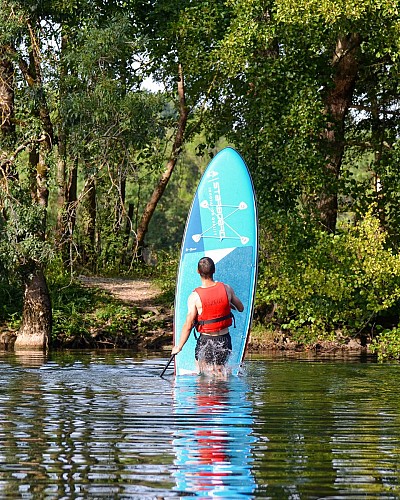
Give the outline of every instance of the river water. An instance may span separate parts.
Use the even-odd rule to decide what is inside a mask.
[[[19,354],[3,353],[0,357],[0,498],[48,499],[111,498],[136,499],[186,498],[341,499],[391,499],[400,498],[400,364],[379,364],[363,359],[296,358],[259,356],[246,360],[243,376],[218,381],[195,376],[174,378],[169,369],[164,379],[158,376],[168,360],[162,355],[136,358],[129,351],[53,353],[47,357],[32,353]]]

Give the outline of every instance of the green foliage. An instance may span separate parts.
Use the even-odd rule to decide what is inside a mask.
[[[384,361],[390,359],[400,359],[400,327],[396,327],[391,329],[383,329],[380,333],[378,337],[373,339],[371,346],[370,345],[371,352],[376,353],[379,361]]]
[[[45,229],[46,209],[38,204],[32,202],[27,183],[21,181],[17,186],[12,186],[9,192],[5,191],[0,194],[0,203],[3,207],[3,211],[0,217],[0,253],[3,270],[11,273],[17,266],[24,272],[30,268],[32,261],[38,265],[44,266],[50,259],[53,253],[50,245],[45,241],[43,237]]]
[[[20,146],[28,143],[2,179],[7,184],[0,191],[0,315],[9,320],[21,306],[18,273],[28,262],[45,267],[60,244],[60,233],[53,231],[62,209],[56,201],[61,189],[68,190],[73,166],[79,170],[77,197],[68,208],[74,232],[70,243],[72,259],[71,268],[107,274],[148,273],[159,277],[169,301],[173,299],[179,243],[194,190],[209,157],[195,157],[223,137],[240,150],[251,170],[255,182],[263,231],[259,286],[259,309],[275,302],[274,325],[310,342],[320,335],[354,335],[380,322],[389,340],[388,326],[396,328],[399,299],[399,267],[396,249],[400,236],[399,129],[398,99],[400,48],[398,5],[391,0],[370,2],[323,0],[282,0],[267,2],[260,0],[209,0],[102,2],[69,0],[21,1],[0,2],[0,53],[13,64],[15,133],[1,140],[0,158],[7,157]],[[91,336],[96,326],[115,332],[131,323],[127,311],[115,305],[100,305],[90,291],[50,273],[54,308],[55,336]],[[323,140],[330,118],[326,111],[337,74],[332,60],[343,33],[357,33],[362,41],[357,57],[357,77],[352,102],[355,107],[344,122],[343,159],[338,178],[326,177],[327,151]],[[177,117],[176,79],[178,63],[182,63],[186,84],[186,105],[191,109],[183,154],[151,223],[146,242],[158,260],[155,269],[131,263],[138,220],[166,164]],[[45,98],[59,148],[45,158],[51,173],[49,210],[31,202],[38,192],[29,159],[31,147],[44,131],[37,109]],[[312,224],[311,204],[323,191],[339,195],[340,231],[335,235],[324,233]],[[31,44],[27,20],[37,34],[43,89],[27,83]],[[142,78],[151,75],[166,86],[167,92],[152,93],[141,90]],[[56,168],[65,161],[65,186],[60,186]],[[203,125],[207,128],[199,143],[193,138]],[[375,202],[375,216],[366,209]],[[128,221],[127,212],[133,207],[133,217]],[[349,227],[345,220],[360,221]],[[373,188],[379,178],[380,191]],[[97,196],[89,201],[89,191]]]
[[[380,228],[379,219],[369,211],[363,220],[343,233],[334,235],[319,231],[301,219],[277,217],[263,232],[262,245],[262,253],[264,257],[261,262],[258,297],[259,307],[273,303],[277,306],[273,322],[277,328],[287,330],[300,340],[313,341],[317,338],[328,338],[339,333],[346,336],[368,331],[375,322],[384,322],[386,317],[392,314],[400,304],[400,256],[386,246],[387,234]]]
[[[188,212],[200,178],[206,167],[209,160],[209,155],[200,156],[196,155],[196,147],[201,143],[202,137],[200,136],[187,144],[181,154],[173,175],[168,185],[164,194],[158,205],[158,209],[154,215],[150,224],[148,236],[146,240],[147,244],[157,252],[161,250],[166,251],[173,248],[181,242]],[[158,229],[162,227],[162,232]]]
[[[398,226],[398,171],[397,150],[399,118],[393,111],[398,106],[399,42],[399,14],[397,5],[390,0],[371,2],[300,1],[282,0],[267,3],[260,0],[234,0],[227,2],[231,8],[229,25],[219,45],[219,57],[226,71],[220,83],[220,96],[213,101],[209,117],[214,126],[213,137],[225,134],[245,156],[253,175],[261,211],[273,204],[275,209],[295,210],[300,202],[308,212],[315,197],[325,190],[339,194],[340,201],[345,203],[344,210],[350,207],[352,212],[365,213],[366,207],[377,198],[372,192],[372,179],[375,173],[379,178],[383,187],[379,197],[382,213],[386,214],[385,226],[391,235]],[[357,57],[358,77],[352,101],[355,107],[347,117],[344,126],[344,156],[348,169],[358,165],[369,173],[369,183],[360,184],[350,193],[337,179],[326,177],[325,172],[328,151],[323,139],[325,130],[330,127],[327,109],[337,78],[335,65],[332,59],[340,44],[343,33],[358,33],[363,40]]]
[[[134,308],[118,303],[108,294],[99,290],[86,287],[76,281],[71,281],[67,275],[59,275],[50,272],[49,282],[53,311],[53,322],[52,341],[53,345],[67,346],[72,345],[80,346],[85,345],[94,345],[96,337],[100,334],[104,337],[111,339],[110,343],[119,336],[126,336],[134,345],[134,337],[137,333],[141,315]]]
[[[178,269],[180,253],[178,246],[167,251],[162,251],[157,254],[157,264],[155,268],[154,277],[156,282],[160,287],[163,292],[163,297],[160,298],[168,304],[172,305],[175,298],[175,292],[176,280]]]
[[[22,307],[22,284],[15,279],[9,281],[5,274],[1,274],[0,281],[0,323],[6,323],[12,327],[18,324]]]

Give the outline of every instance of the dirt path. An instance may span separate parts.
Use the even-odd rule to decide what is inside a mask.
[[[150,310],[157,309],[157,298],[163,293],[150,280],[140,279],[107,278],[99,277],[90,277],[80,276],[79,279],[83,284],[92,287],[102,289],[110,293],[116,298],[122,301],[143,309]]]
[[[151,280],[141,279],[108,278],[100,277],[92,277],[80,276],[79,280],[85,286],[101,289],[109,293],[117,299],[142,311],[141,324],[145,331],[141,336],[135,348],[150,350],[161,350],[165,348],[170,348],[172,341],[172,330],[173,316],[171,308],[162,303],[160,299],[162,292]]]

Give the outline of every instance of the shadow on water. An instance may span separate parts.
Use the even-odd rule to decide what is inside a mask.
[[[249,388],[245,380],[237,377],[231,377],[226,380],[215,380],[203,376],[197,377],[187,376],[176,378],[174,386],[174,412],[180,424],[174,433],[173,446],[176,454],[174,476],[176,483],[175,489],[182,492],[180,498],[187,498],[184,492],[190,492],[200,498],[218,497],[233,498],[250,497],[256,486],[252,471],[252,459],[251,448],[255,439],[252,433],[252,404],[248,397]]]

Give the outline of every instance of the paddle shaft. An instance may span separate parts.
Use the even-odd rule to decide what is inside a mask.
[[[175,354],[172,354],[169,360],[166,365],[162,371],[160,375],[160,377],[163,377],[164,374],[173,360],[175,356]]]

